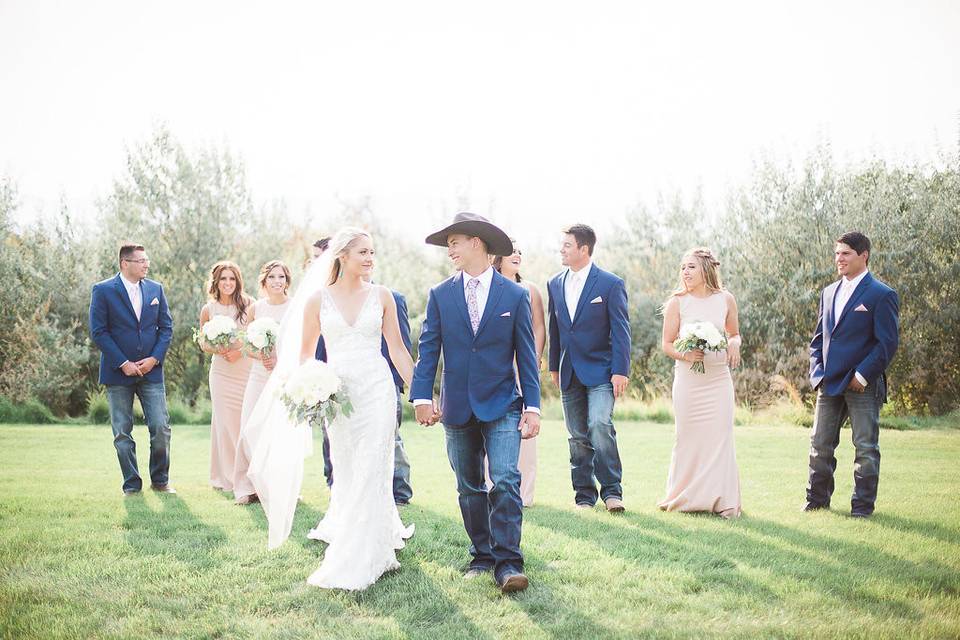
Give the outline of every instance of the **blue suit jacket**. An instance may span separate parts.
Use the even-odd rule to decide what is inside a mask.
[[[497,420],[522,404],[528,407],[540,408],[540,389],[529,294],[526,289],[494,272],[486,304],[476,335],[471,330],[461,273],[457,274],[431,288],[419,343],[419,357],[415,368],[410,399],[433,399],[433,386],[441,354],[444,360],[441,397],[442,421],[453,426],[466,424],[473,416],[484,422]],[[517,388],[518,373],[522,397]]]
[[[834,300],[841,281],[830,284],[821,293],[816,331],[810,344],[810,381],[814,390],[821,386],[824,396],[842,396],[856,370],[872,385],[884,375],[897,349],[899,340],[899,299],[894,290],[867,273],[856,288],[838,318],[834,316]],[[862,306],[865,310],[857,311]]]
[[[412,345],[410,335],[410,328],[407,305],[405,298],[401,293],[391,290],[393,296],[396,304],[399,325],[401,337],[406,348],[410,352]],[[396,385],[402,393],[404,389],[403,380],[390,358],[388,346],[385,338],[382,338],[381,352],[389,365]],[[326,361],[327,357],[324,338],[321,335],[318,341],[315,357],[318,360]]]
[[[548,282],[549,354],[549,369],[560,373],[561,390],[568,390],[574,372],[584,386],[595,386],[610,382],[613,374],[629,376],[630,364],[631,334],[624,281],[616,275],[601,269],[594,264],[590,268],[573,319],[568,312],[564,287],[567,270],[560,272]]]
[[[142,379],[136,376],[126,376],[119,367],[126,361],[135,362],[149,356],[156,358],[159,362],[143,379],[152,382],[163,382],[163,360],[171,342],[173,324],[162,286],[157,282],[147,279],[141,281],[142,318],[138,321],[119,273],[114,277],[95,284],[92,290],[89,321],[90,335],[101,351],[99,382],[106,385],[132,385]]]

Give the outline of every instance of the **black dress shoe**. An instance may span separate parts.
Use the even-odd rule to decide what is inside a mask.
[[[174,494],[178,493],[171,485],[167,484],[158,485],[156,484],[151,485],[151,489],[156,492],[163,493]]]
[[[870,518],[872,514],[867,512],[859,511],[851,512],[850,517],[855,518],[860,518],[865,519]]]
[[[526,576],[521,573],[513,573],[505,576],[501,582],[500,587],[502,593],[511,593],[521,591],[527,589],[529,582]]]
[[[138,489],[136,490],[132,489],[128,489],[130,490],[123,490],[123,494],[125,497],[129,497],[134,496],[142,492]]]
[[[808,502],[803,506],[802,511],[807,512],[822,510],[829,510],[829,504],[819,504]]]

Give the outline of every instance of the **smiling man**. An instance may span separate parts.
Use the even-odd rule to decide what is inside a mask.
[[[886,371],[898,347],[899,321],[899,300],[895,291],[872,276],[868,269],[871,247],[870,241],[864,234],[855,231],[843,234],[835,243],[835,263],[841,279],[825,288],[821,295],[816,331],[810,345],[810,380],[817,397],[810,449],[806,511],[828,508],[834,488],[835,450],[838,444],[841,425],[849,415],[855,448],[854,481],[851,516],[868,517],[873,513],[877,494],[880,461],[879,438],[879,411],[887,396]]]

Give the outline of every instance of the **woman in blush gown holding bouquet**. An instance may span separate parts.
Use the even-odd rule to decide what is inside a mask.
[[[681,260],[679,285],[664,305],[662,350],[675,361],[673,391],[676,437],[667,483],[666,495],[657,505],[663,510],[689,512],[711,512],[726,518],[738,517],[741,512],[740,484],[734,444],[734,391],[730,370],[740,363],[740,341],[737,306],[734,296],[722,286],[718,263],[708,248],[696,248],[689,251]],[[675,343],[699,343],[703,348],[689,350],[685,347],[678,349]],[[690,337],[694,328],[707,338]]]

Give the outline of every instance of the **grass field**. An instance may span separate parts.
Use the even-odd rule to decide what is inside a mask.
[[[833,512],[800,513],[806,474],[807,431],[802,428],[745,426],[736,429],[745,514],[739,521],[659,512],[654,506],[664,485],[672,443],[672,425],[628,422],[618,425],[628,511],[623,517],[573,511],[563,424],[548,420],[541,438],[537,504],[525,512],[523,545],[531,589],[514,597],[502,597],[490,580],[465,581],[459,576],[469,557],[440,431],[405,424],[403,430],[413,465],[414,503],[401,511],[404,522],[416,522],[417,534],[399,554],[402,567],[363,593],[330,592],[307,586],[304,579],[320,562],[324,546],[304,537],[323,512],[327,499],[319,456],[308,459],[306,484],[291,539],[279,551],[266,551],[266,524],[259,506],[237,507],[229,497],[207,488],[208,430],[203,427],[174,427],[171,480],[180,493],[123,498],[110,430],[104,426],[0,426],[0,634],[5,638],[441,638],[838,637],[849,638],[960,638],[960,429],[882,432],[883,461],[877,514],[868,521],[847,518],[852,479],[852,448],[845,430],[839,456],[838,485]],[[137,427],[141,471],[146,468],[147,430]]]

